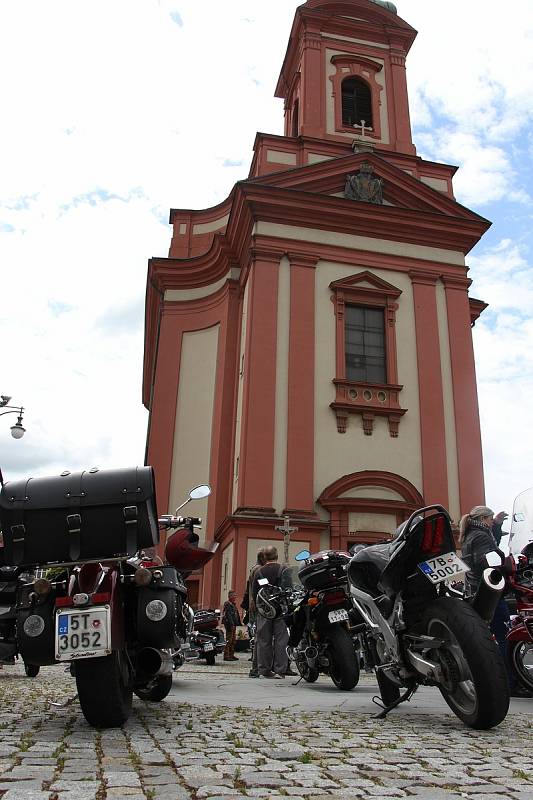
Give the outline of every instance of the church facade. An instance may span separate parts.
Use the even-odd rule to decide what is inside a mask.
[[[481,442],[471,328],[486,304],[469,297],[466,257],[490,223],[453,199],[454,167],[421,159],[412,140],[406,77],[406,58],[417,32],[399,17],[393,4],[376,0],[308,0],[296,13],[276,92],[285,107],[285,135],[257,134],[249,178],[238,183],[224,202],[208,210],[171,210],[173,234],[168,257],[149,261],[146,302],[143,400],[150,412],[146,462],[155,467],[159,510],[176,508],[194,484],[210,482],[213,494],[190,512],[204,516],[204,538],[218,540],[218,552],[201,575],[191,577],[192,599],[202,605],[219,604],[230,588],[241,592],[259,547],[282,540],[283,518],[288,515],[293,528],[290,555],[305,547],[313,551],[384,540],[417,507],[440,502],[456,518],[484,500]]]

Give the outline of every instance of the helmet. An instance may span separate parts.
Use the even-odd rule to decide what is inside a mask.
[[[259,589],[255,602],[257,611],[264,618],[273,620],[283,615],[280,601],[281,589],[277,587],[267,584]]]

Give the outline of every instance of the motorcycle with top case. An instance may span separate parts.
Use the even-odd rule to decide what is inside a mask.
[[[38,665],[67,664],[75,677],[81,710],[90,725],[103,728],[118,727],[126,721],[131,711],[133,693],[146,700],[159,701],[170,692],[175,662],[187,660],[193,615],[187,603],[187,590],[184,577],[188,570],[204,565],[212,556],[217,547],[198,547],[198,536],[190,530],[200,519],[178,517],[178,511],[188,502],[209,496],[210,486],[195,487],[174,514],[157,518],[153,473],[150,466],[134,470],[92,471],[72,475],[67,472],[58,478],[4,484],[0,496],[0,508],[6,563],[19,568],[31,569],[41,577],[31,579],[17,588],[13,622],[14,648],[27,664]],[[156,552],[160,530],[175,531],[165,542],[165,564]]]

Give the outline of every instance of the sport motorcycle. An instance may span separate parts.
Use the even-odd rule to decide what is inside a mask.
[[[354,555],[348,566],[347,573],[352,602],[360,623],[365,625],[363,635],[367,661],[373,665],[381,695],[382,710],[378,716],[383,717],[401,703],[411,698],[420,685],[437,686],[450,709],[468,726],[477,729],[489,729],[503,721],[509,708],[509,691],[504,664],[487,624],[474,607],[457,597],[449,596],[446,583],[459,579],[469,568],[457,555],[448,513],[441,505],[431,505],[414,512],[398,530],[392,542],[366,547]],[[497,601],[503,588],[500,574],[489,566],[483,575],[488,600],[480,595],[478,609]]]

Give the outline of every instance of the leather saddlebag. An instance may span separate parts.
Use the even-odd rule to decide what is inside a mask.
[[[65,472],[58,476],[6,482],[0,492],[0,519],[4,542],[5,563],[9,565],[28,566],[96,560],[132,555],[139,549],[155,546],[160,539],[155,498],[154,473],[150,466],[126,469],[104,470],[93,469],[74,473]]]

